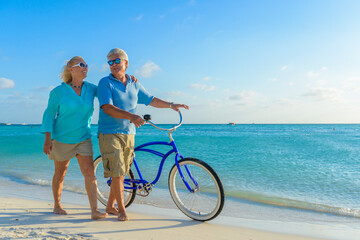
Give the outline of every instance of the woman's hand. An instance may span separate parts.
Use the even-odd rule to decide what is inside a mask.
[[[44,154],[49,155],[52,150],[52,144],[51,137],[50,133],[47,132],[45,136],[45,141],[43,149]]]
[[[189,110],[189,106],[188,106],[184,104],[172,104],[171,106],[171,110],[172,109],[176,111],[179,111],[180,108],[183,108]]]
[[[131,75],[130,76],[131,78],[134,83],[138,82],[138,80],[135,76]]]

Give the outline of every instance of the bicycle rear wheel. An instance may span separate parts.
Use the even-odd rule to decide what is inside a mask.
[[[100,202],[104,205],[106,206],[108,201],[110,191],[111,179],[109,178],[104,178],[104,174],[102,162],[102,157],[100,156],[94,160],[94,169],[95,175],[97,179],[97,197]],[[134,200],[136,195],[136,189],[124,189],[124,201],[125,207],[129,207]],[[134,180],[134,176],[132,171],[130,168],[129,172],[125,178],[126,179],[130,179]],[[124,187],[135,187],[135,183],[126,182],[125,180],[124,184]]]
[[[177,207],[186,215],[194,220],[203,221],[207,221],[212,219],[219,215],[223,208],[225,199],[223,186],[220,179],[214,170],[209,165],[202,161],[194,158],[183,158],[179,163],[181,171],[184,177],[184,181],[180,175],[176,163],[172,168],[169,175],[169,187],[170,193]],[[190,191],[183,182],[186,181],[191,189]]]

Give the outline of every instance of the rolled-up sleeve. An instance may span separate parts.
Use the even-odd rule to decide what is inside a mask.
[[[48,105],[43,115],[41,131],[43,133],[48,132],[52,133],[55,120],[56,117],[58,112],[59,102],[58,98],[54,90],[50,92],[49,98]]]
[[[111,88],[109,82],[106,78],[102,79],[101,79],[98,85],[97,90],[97,95],[100,107],[103,105],[108,104],[112,104],[113,106],[113,101],[112,97]]]
[[[143,86],[139,83],[138,84],[139,88],[138,95],[138,103],[141,104],[145,104],[146,106],[150,104],[152,101],[154,97],[147,92]]]

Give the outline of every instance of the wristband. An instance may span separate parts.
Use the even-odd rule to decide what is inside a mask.
[[[173,102],[170,102],[170,107],[168,108],[171,108],[173,104]]]

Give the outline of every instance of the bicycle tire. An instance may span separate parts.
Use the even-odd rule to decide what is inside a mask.
[[[107,183],[107,182],[109,178],[104,178],[103,173],[104,172],[100,170],[97,174],[97,170],[98,166],[102,163],[102,157],[100,156],[94,160],[94,172],[97,179],[101,179],[103,179],[100,181],[98,180],[97,189],[97,198],[102,204],[106,206],[108,201],[108,195],[110,191],[110,187]],[[124,189],[124,201],[125,207],[127,207],[131,205],[135,198],[136,194],[136,189]],[[127,173],[126,179],[134,179],[134,175],[131,169],[130,169],[128,175]],[[135,187],[135,183],[130,183],[131,187]],[[103,169],[102,165],[100,169]],[[102,174],[100,177],[100,173]]]
[[[198,159],[192,158],[185,158],[179,161],[179,165],[181,169],[185,179],[194,191],[192,192],[187,189],[180,175],[176,164],[173,166],[169,174],[169,179],[168,181],[170,194],[175,204],[184,214],[193,219],[199,221],[207,221],[213,219],[219,215],[223,208],[225,200],[224,189],[221,180],[213,169],[206,163]],[[192,179],[186,170],[185,166],[189,169]],[[193,178],[196,183],[192,180]],[[205,205],[210,205],[209,207]]]

